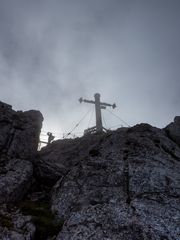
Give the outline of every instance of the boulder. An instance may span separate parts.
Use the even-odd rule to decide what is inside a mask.
[[[33,168],[32,161],[35,160],[39,140],[39,136],[42,124],[43,119],[42,114],[38,111],[33,111],[33,110],[24,112],[20,111],[14,111],[10,105],[0,102],[0,168],[0,203],[13,202],[23,198],[30,186],[33,174]]]
[[[7,164],[3,170],[0,175],[0,203],[5,203],[14,202],[18,200],[21,200],[27,192],[31,184],[33,175],[33,166],[31,162],[26,160],[18,159],[11,159],[8,164]]]
[[[61,173],[60,178],[55,185],[52,192],[52,211],[56,214],[59,219],[63,219],[65,223],[62,230],[58,235],[57,240],[75,239],[91,239],[95,240],[102,239],[129,239],[159,239],[178,239],[180,235],[180,213],[179,209],[180,197],[179,181],[180,177],[180,149],[166,134],[163,130],[151,126],[147,124],[139,124],[132,128],[124,130],[119,130],[98,136],[96,140],[90,141],[85,138],[73,140],[68,149],[65,162],[61,155],[63,147],[63,141],[57,143],[56,151],[57,163],[62,164],[66,164],[66,171]],[[53,153],[53,144],[45,149],[52,157]],[[78,161],[76,150],[79,153],[79,146],[86,146],[82,151]],[[46,159],[50,159],[50,157],[46,153]]]
[[[41,112],[32,110],[24,112],[20,111],[15,112],[15,111],[11,109],[10,105],[5,104],[0,101],[0,154],[5,153],[10,158],[16,158],[32,160],[36,154],[39,140],[39,136],[42,125],[43,118]]]
[[[170,138],[180,146],[180,116],[177,116],[174,118],[174,122],[170,123],[165,129],[165,130]]]
[[[37,154],[37,148],[43,116],[37,111],[17,112],[12,110],[11,106],[0,102],[0,219],[0,240],[33,240],[47,235],[49,240],[100,240],[143,240],[172,240],[180,238],[180,171],[179,116],[173,122],[164,129],[159,129],[147,124],[139,124],[131,128],[123,128],[105,133],[88,135],[74,139],[66,139],[55,141],[43,148]],[[27,214],[33,216],[23,216]]]
[[[47,184],[48,185],[53,186],[57,181],[65,176],[71,168],[80,162],[84,157],[89,155],[90,148],[95,145],[96,146],[100,140],[100,136],[93,136],[92,134],[92,136],[74,139],[68,139],[58,140],[53,142],[49,145],[46,147],[42,148],[40,152],[38,152],[37,159],[35,163],[34,162],[36,176],[39,180],[40,181]]]
[[[26,216],[22,215],[18,209],[14,207],[13,209],[8,209],[6,205],[2,205],[1,207],[0,205],[0,219],[1,217],[0,226],[0,239],[3,240],[30,240],[34,239],[35,232],[36,228],[32,222],[32,218],[30,216]]]

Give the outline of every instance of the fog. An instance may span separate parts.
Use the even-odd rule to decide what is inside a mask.
[[[77,102],[80,97],[93,100],[96,92],[101,93],[101,101],[109,103],[116,103],[117,109],[109,109],[131,126],[141,122],[146,122],[158,127],[163,127],[173,120],[174,116],[179,115],[180,97],[180,30],[179,26],[180,20],[180,0],[174,0],[70,0],[30,0],[0,0],[0,100],[12,105],[14,109],[25,111],[31,109],[40,110],[44,116],[43,131],[52,131],[58,138],[63,133],[70,131],[89,110],[89,116],[74,130],[81,133],[86,128],[94,125],[93,105]],[[103,109],[103,115],[108,128],[126,124]]]

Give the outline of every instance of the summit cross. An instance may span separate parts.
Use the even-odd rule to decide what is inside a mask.
[[[114,104],[110,104],[106,103],[100,101],[100,94],[98,93],[97,92],[94,96],[95,100],[94,101],[92,100],[88,100],[81,98],[79,100],[80,103],[84,102],[87,103],[95,104],[96,120],[96,126],[91,128],[86,129],[84,132],[85,134],[88,133],[94,133],[94,132],[98,133],[102,133],[104,131],[108,131],[103,127],[102,122],[101,108],[102,109],[106,109],[106,107],[112,107],[114,109],[116,106],[115,102]]]

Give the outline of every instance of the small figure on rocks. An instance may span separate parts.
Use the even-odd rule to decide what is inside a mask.
[[[49,132],[47,133],[48,137],[48,145],[54,140],[55,136],[53,136],[51,132]]]

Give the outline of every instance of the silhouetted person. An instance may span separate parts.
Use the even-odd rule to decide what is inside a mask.
[[[51,132],[49,132],[47,133],[48,137],[48,144],[47,142],[48,145],[54,140],[55,136],[53,136]]]

